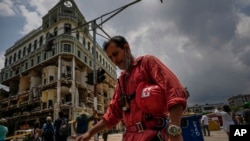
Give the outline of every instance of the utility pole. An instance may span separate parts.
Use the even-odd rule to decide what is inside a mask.
[[[96,91],[97,85],[97,73],[96,69],[97,71],[96,66],[96,20],[93,20],[92,24],[91,27],[92,25],[93,35],[93,47],[94,63],[94,68],[93,75],[94,91],[94,107],[95,113],[99,113],[97,111],[97,92],[96,94],[97,89]],[[94,140],[96,141],[100,140],[98,138],[98,134],[95,134],[94,136]],[[97,122],[97,119],[94,119],[94,124],[98,123]],[[96,116],[95,114],[94,116]]]
[[[88,22],[73,29],[72,30],[72,31],[83,26],[85,26],[89,24],[91,24],[91,27],[93,31],[93,52],[94,60],[93,75],[94,99],[94,107],[95,113],[99,113],[97,111],[97,89],[96,91],[97,85],[97,74],[96,57],[96,33],[97,35],[96,29],[99,28],[104,34],[110,38],[110,36],[101,28],[102,24],[103,24],[122,11],[128,7],[142,0],[135,0],[135,1],[121,7],[105,14],[104,14],[97,18]],[[94,140],[97,141],[98,141],[98,135],[97,133],[94,137]],[[101,19],[101,23],[99,24],[98,24],[95,22],[99,19]],[[110,16],[104,20],[102,19],[109,14]],[[97,119],[95,119],[95,124],[97,123]],[[110,15],[111,13],[113,15]]]

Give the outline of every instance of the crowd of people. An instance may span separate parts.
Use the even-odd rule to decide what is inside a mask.
[[[221,108],[216,108],[214,111],[214,113],[211,113],[207,114],[203,112],[202,115],[201,121],[201,125],[203,129],[203,135],[206,136],[206,135],[210,136],[209,121],[209,120],[208,116],[211,115],[215,114],[216,115],[222,117],[222,127],[224,131],[225,131],[229,139],[230,135],[230,125],[250,125],[250,106],[249,102],[245,102],[243,106],[243,112],[233,113],[229,105],[224,105],[221,110]]]
[[[58,114],[59,117],[53,121],[51,116],[47,116],[45,122],[41,127],[37,121],[34,125],[34,130],[30,130],[33,131],[26,135],[25,136],[23,140],[26,141],[67,141],[68,136],[71,136],[70,131],[70,126],[69,122],[67,118],[65,118],[64,113],[60,111]],[[79,135],[85,133],[88,128],[88,123],[95,118],[92,117],[94,116],[89,117],[85,114],[81,114],[73,123],[73,128],[75,132],[76,135]],[[0,122],[0,141],[4,141],[6,140],[7,132],[8,134],[7,120],[1,117]],[[107,138],[107,137],[108,136],[104,137]]]

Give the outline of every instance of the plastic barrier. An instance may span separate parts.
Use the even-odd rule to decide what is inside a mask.
[[[209,123],[209,127],[210,131],[216,131],[220,130],[219,121],[217,120],[218,121],[210,120]]]
[[[200,123],[201,115],[195,115],[191,116],[186,116],[182,117],[181,124],[183,140],[186,141],[204,141],[201,125]]]

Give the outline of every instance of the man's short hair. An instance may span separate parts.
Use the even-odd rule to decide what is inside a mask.
[[[51,121],[53,119],[49,116],[47,116],[46,121]]]
[[[111,43],[114,43],[119,47],[123,49],[124,49],[124,45],[129,43],[127,41],[125,38],[125,37],[118,35],[119,36],[115,36],[111,38],[107,41],[106,40],[103,44],[103,48],[105,52],[106,51],[108,47]]]
[[[62,118],[64,117],[64,114],[61,110],[59,113],[59,117]]]

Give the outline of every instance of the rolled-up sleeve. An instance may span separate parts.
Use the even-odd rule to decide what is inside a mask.
[[[106,121],[108,129],[109,128],[111,128],[117,124],[122,118],[122,114],[123,114],[121,109],[120,106],[119,102],[120,98],[117,85],[116,86],[115,91],[108,108],[106,112],[102,118]]]
[[[184,88],[174,73],[163,64],[159,59],[155,57],[150,55],[146,55],[143,59],[144,64],[142,64],[147,70],[151,70],[149,72],[149,74],[151,78],[154,82],[155,83],[161,87],[165,95],[166,101],[166,105],[168,110],[173,106],[179,104],[183,105],[184,109],[186,108],[186,92]]]

